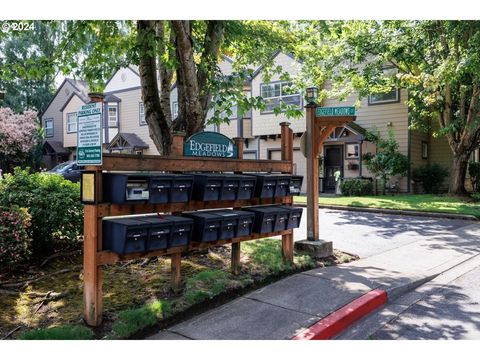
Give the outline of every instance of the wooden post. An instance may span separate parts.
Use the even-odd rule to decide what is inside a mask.
[[[175,253],[171,255],[171,282],[170,286],[172,291],[175,293],[181,292],[181,253]],[[174,132],[172,142],[172,155],[177,156],[183,156],[183,149],[184,145],[185,133],[183,132]],[[173,212],[172,215],[181,215],[181,212]]]
[[[102,280],[102,268],[98,265],[97,258],[97,253],[102,250],[102,221],[98,216],[98,203],[102,202],[103,197],[102,192],[102,171],[97,167],[86,168],[95,171],[95,204],[84,206],[84,253],[83,257],[84,277],[84,313],[87,324],[91,326],[99,326],[102,322],[103,303]],[[91,102],[103,102],[104,94],[92,93],[90,95]]]
[[[282,160],[293,162],[293,132],[289,127],[291,123],[285,122],[281,122],[281,152]],[[282,235],[282,256],[284,261],[288,263],[293,263],[293,244],[294,240],[293,235],[293,229],[288,234]],[[291,203],[291,197],[290,200],[288,203]]]
[[[232,243],[231,250],[231,272],[235,275],[239,275],[241,270],[241,243],[240,242],[236,243]],[[238,150],[238,158],[243,160],[244,144],[244,139],[239,137],[233,138]],[[242,209],[240,208],[233,208],[236,209]]]
[[[315,241],[319,240],[319,213],[318,209],[319,203],[318,199],[319,195],[319,166],[318,159],[319,153],[317,153],[318,145],[317,143],[319,134],[318,133],[318,128],[315,124],[315,116],[316,104],[311,104],[306,106],[306,110],[307,114],[306,118],[307,144],[307,220],[307,240],[311,241]]]
[[[176,156],[182,156],[183,154],[183,150],[185,134],[184,132],[174,132],[172,135],[172,154]]]
[[[182,253],[178,252],[177,253],[173,253],[171,256],[171,288],[174,293],[176,293],[180,292],[181,288],[181,254]]]

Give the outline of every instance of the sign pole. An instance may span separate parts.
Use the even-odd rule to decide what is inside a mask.
[[[313,103],[306,106],[307,118],[306,128],[307,134],[306,142],[307,152],[307,241],[319,241],[319,213],[318,209],[319,203],[318,199],[319,195],[319,171],[318,154],[316,151],[316,141],[318,137],[317,130],[317,126],[315,126],[315,114],[317,105]]]

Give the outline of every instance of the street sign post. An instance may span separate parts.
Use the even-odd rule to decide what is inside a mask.
[[[102,165],[102,107],[102,103],[99,102],[82,105],[77,113],[77,156],[76,160],[78,165]]]

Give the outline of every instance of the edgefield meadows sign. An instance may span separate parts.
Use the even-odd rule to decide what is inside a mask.
[[[77,156],[76,160],[78,165],[102,165],[102,103],[90,103],[81,106],[77,114]]]
[[[229,138],[222,134],[214,132],[205,131],[194,134],[185,141],[183,156],[211,157],[230,158],[238,158],[238,148]]]

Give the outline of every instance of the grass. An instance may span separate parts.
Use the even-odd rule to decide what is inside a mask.
[[[473,202],[468,202],[460,198],[438,195],[425,195],[397,195],[350,197],[345,197],[341,196],[335,197],[319,197],[319,203],[325,205],[334,205],[360,207],[401,210],[410,210],[428,212],[449,213],[453,214],[472,215],[480,219],[480,204]],[[300,204],[306,204],[306,196],[295,196],[294,202]]]
[[[23,333],[20,337],[20,339],[25,340],[89,340],[93,338],[93,331],[86,327],[78,325],[74,326],[66,325],[68,326],[63,326],[40,329],[33,330]]]
[[[281,239],[263,239],[254,241],[242,242],[241,247],[241,273],[236,276],[230,272],[231,258],[231,249],[229,245],[212,248],[207,252],[190,253],[182,258],[182,270],[183,288],[180,294],[170,292],[170,258],[161,256],[146,263],[142,259],[105,266],[103,273],[103,293],[104,317],[102,326],[91,330],[84,326],[78,326],[83,317],[83,277],[81,269],[82,256],[59,258],[51,261],[47,266],[37,269],[31,268],[28,274],[0,274],[0,282],[21,282],[40,273],[47,276],[23,288],[13,289],[12,294],[0,296],[0,338],[19,326],[21,329],[13,333],[9,338],[34,339],[126,339],[176,315],[183,314],[195,306],[208,308],[214,305],[218,298],[225,299],[251,285],[268,283],[274,279],[286,276],[297,270],[307,270],[317,266],[327,266],[354,259],[337,252],[331,259],[315,260],[304,254],[295,252],[293,265],[285,264],[282,258]],[[48,291],[66,292],[66,296],[60,299],[50,301],[39,307],[39,302]],[[58,274],[58,270],[69,268],[69,271]]]

